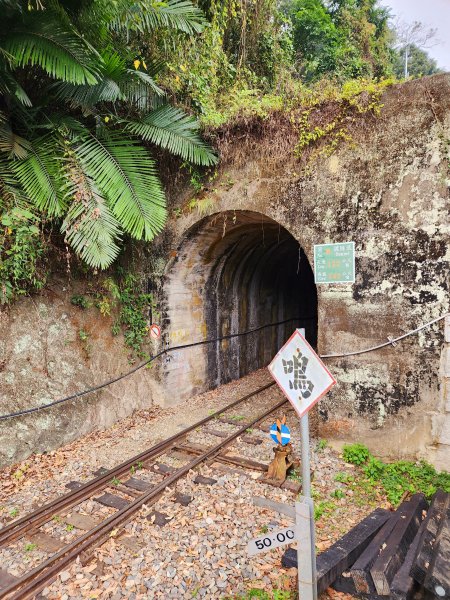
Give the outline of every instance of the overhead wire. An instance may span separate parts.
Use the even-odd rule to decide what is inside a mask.
[[[0,415],[0,421],[14,418],[34,413],[77,399],[100,390],[110,385],[126,378],[138,371],[162,356],[173,351],[183,350],[211,343],[215,343],[233,338],[251,334],[266,328],[282,325],[294,321],[303,321],[312,319],[315,317],[295,317],[281,321],[267,324],[243,332],[229,334],[215,338],[197,341],[192,343],[165,348],[134,367],[125,373],[101,383],[44,405],[37,406],[7,414]],[[345,353],[327,354],[320,355],[321,359],[338,358],[343,358],[362,354],[381,349],[389,346],[393,346],[398,342],[425,329],[449,316],[450,312],[422,325],[421,326],[402,335],[380,344],[364,349]]]

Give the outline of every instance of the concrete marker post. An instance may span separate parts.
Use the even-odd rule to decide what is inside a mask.
[[[310,549],[311,539],[311,526],[310,522],[311,516],[309,505],[305,501],[295,502],[296,522],[297,559],[298,579],[298,591],[300,600],[315,600],[314,591],[314,583]]]
[[[308,514],[308,520],[309,534],[307,538],[303,535],[304,544],[298,541],[297,553],[298,561],[298,577],[299,597],[303,599],[308,597],[313,600],[317,600],[317,581],[316,564],[315,541],[314,504],[311,493],[310,462],[309,418],[309,417],[307,413],[300,418],[301,434],[302,488],[303,495],[301,497],[300,502],[296,502],[296,517],[297,515],[297,505],[304,507],[303,512]],[[305,570],[300,578],[300,564]]]

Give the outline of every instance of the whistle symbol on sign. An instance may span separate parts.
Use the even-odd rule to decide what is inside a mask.
[[[293,374],[293,380],[289,379],[289,388],[300,391],[301,396],[305,399],[309,398],[315,385],[308,379],[305,374],[309,360],[307,357],[302,354],[299,348],[297,348],[296,353],[293,355],[292,360],[288,360],[282,359],[282,362],[285,374]]]

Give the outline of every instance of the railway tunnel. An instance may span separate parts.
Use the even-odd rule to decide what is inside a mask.
[[[276,221],[260,213],[249,211],[226,211],[202,219],[186,232],[166,272],[166,328],[171,346],[206,339],[215,339],[239,332],[256,331],[194,348],[188,351],[175,351],[169,355],[164,366],[165,375],[179,396],[168,403],[174,403],[194,394],[244,376],[268,364],[283,343],[297,326],[305,328],[307,340],[315,347],[317,343],[317,293],[311,266],[306,255],[296,239]]]

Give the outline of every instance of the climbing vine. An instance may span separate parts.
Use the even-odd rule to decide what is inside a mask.
[[[115,316],[110,330],[115,337],[123,332],[125,346],[131,351],[129,358],[131,362],[138,358],[147,358],[148,354],[143,350],[148,339],[148,315],[150,310],[156,319],[158,315],[154,298],[152,294],[142,292],[140,282],[137,276],[118,267],[116,277],[104,277],[100,282],[96,282],[95,289],[92,284],[85,295],[76,294],[71,297],[71,303],[83,310],[95,307],[103,317]]]
[[[39,219],[32,211],[25,207],[14,206],[2,214],[0,218],[0,304],[5,304],[32,291],[40,290],[45,284],[47,276],[44,259],[45,249],[44,237],[39,226]]]
[[[304,104],[299,113],[293,112],[291,119],[294,125],[298,127],[298,142],[295,148],[295,155],[302,159],[307,172],[314,160],[320,157],[330,157],[343,142],[352,143],[353,139],[350,127],[360,116],[370,114],[376,117],[380,116],[383,105],[381,99],[384,90],[396,81],[392,79],[385,79],[378,82],[367,80],[352,80],[347,82],[339,89],[334,86],[327,85],[323,90],[319,88],[306,96]]]
[[[141,292],[139,282],[136,276],[131,273],[125,273],[114,291],[118,302],[119,310],[119,315],[112,327],[113,334],[118,333],[121,328],[123,330],[125,345],[132,350],[133,355],[143,358],[148,358],[148,354],[143,351],[143,347],[148,337],[148,319],[147,314],[149,309],[154,303],[152,294],[144,293]]]

